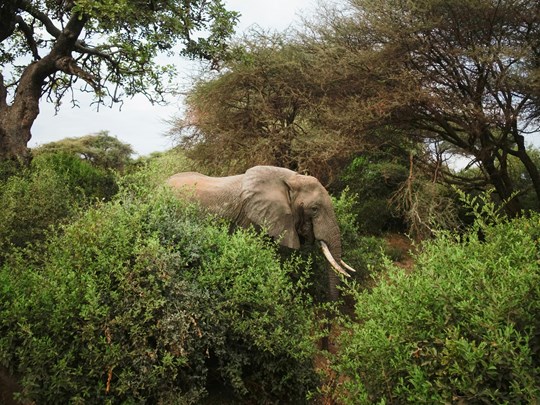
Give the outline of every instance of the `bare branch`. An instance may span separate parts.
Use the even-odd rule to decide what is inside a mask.
[[[37,44],[34,38],[34,33],[32,28],[26,23],[22,17],[18,15],[15,19],[17,24],[19,28],[23,33],[30,49],[32,53],[34,60],[39,60],[41,58],[38,52]]]
[[[55,66],[64,73],[78,77],[82,79],[90,85],[97,92],[100,88],[98,80],[93,76],[88,73],[78,66],[75,60],[70,56],[67,56],[60,58],[55,62]]]
[[[1,72],[0,73],[0,110],[6,108],[7,106],[7,88],[4,83],[4,78]]]

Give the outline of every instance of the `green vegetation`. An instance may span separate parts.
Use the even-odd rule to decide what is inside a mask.
[[[94,166],[105,169],[123,170],[131,161],[134,152],[131,146],[123,143],[116,138],[109,135],[107,131],[101,131],[99,133],[76,138],[68,138],[55,142],[51,142],[32,150],[34,156],[38,156],[45,153],[56,153],[60,152],[78,157],[90,163]]]
[[[362,196],[361,204],[358,200],[354,207],[354,211],[358,216],[357,222],[361,225],[362,233],[376,235],[389,230],[400,230],[404,229],[401,217],[391,203],[392,196],[397,192],[408,176],[407,157],[399,157],[399,152],[395,151],[391,153],[380,153],[366,154],[356,157],[343,171],[341,176],[342,180],[352,192]]]
[[[100,167],[95,167],[76,156],[64,153],[43,153],[33,159],[31,166],[22,170],[11,171],[0,180],[0,262],[7,253],[14,247],[20,247],[43,240],[49,228],[71,219],[77,214],[78,210],[91,204],[96,200],[109,200],[117,191],[116,179],[113,173]]]
[[[343,250],[345,254],[346,261],[358,271],[353,277],[363,283],[383,268],[383,254],[388,248],[382,239],[377,237],[371,236],[364,231],[361,227],[364,222],[359,207],[365,207],[356,193],[351,193],[347,187],[337,198],[333,198],[333,203],[341,232]]]
[[[359,0],[321,5],[315,17],[296,33],[270,35],[255,33],[239,41],[232,51],[225,45],[238,15],[225,9],[221,1],[75,1],[53,2],[15,0],[0,6],[0,69],[0,98],[0,372],[16,379],[19,400],[40,403],[332,403],[357,404],[540,403],[540,152],[525,141],[540,127],[540,9],[536,2],[521,0],[410,0]],[[274,164],[317,176],[331,193],[342,236],[343,258],[359,271],[341,284],[342,302],[327,303],[324,261],[311,245],[292,255],[252,229],[229,232],[229,225],[176,198],[163,183],[173,173],[192,170],[218,175],[238,173],[256,164]],[[181,136],[180,148],[132,161],[132,149],[105,132],[43,145],[28,159],[26,145],[42,94],[59,102],[77,80],[93,89],[98,103],[111,103],[139,93],[158,103],[169,90],[174,69],[157,65],[156,55],[176,49],[177,42],[184,44],[181,53],[204,58],[225,69],[202,77],[187,95],[188,114],[174,123],[170,134]],[[450,160],[457,155],[469,165],[458,172]],[[322,337],[329,339],[329,351],[319,350]],[[192,40],[193,32],[205,32],[208,37]]]
[[[20,378],[23,399],[37,400],[41,403],[118,403],[129,402],[196,403],[208,394],[209,387],[217,385],[228,390],[231,397],[244,400],[301,402],[318,386],[313,364],[317,328],[311,299],[305,293],[304,265],[298,260],[280,261],[273,246],[248,231],[228,235],[228,224],[218,224],[211,218],[201,216],[195,207],[185,205],[167,190],[147,190],[146,197],[126,190],[108,203],[99,203],[54,235],[50,235],[37,255],[32,249],[20,250],[9,256],[0,271],[0,364]]]
[[[361,229],[362,198],[347,189],[333,200],[343,236],[344,258],[359,270],[353,281],[344,284],[345,311],[333,320],[335,347],[325,367],[317,343],[329,323],[320,315],[332,313],[323,306],[325,275],[318,258],[310,259],[308,255],[281,256],[275,244],[247,229],[230,234],[228,225],[200,213],[197,208],[177,199],[162,183],[169,174],[192,167],[193,163],[180,152],[171,151],[140,161],[102,188],[95,185],[111,174],[81,158],[63,153],[42,153],[22,175],[13,175],[2,182],[3,241],[4,248],[0,270],[0,366],[20,382],[19,398],[44,403],[129,403],[133,402],[198,403],[202,401],[306,403],[331,398],[341,403],[439,403],[455,401],[509,403],[531,403],[539,398],[540,375],[538,331],[540,327],[539,216],[507,220],[486,197],[460,196],[476,220],[466,233],[438,232],[432,241],[425,241],[413,268],[401,269],[384,262],[382,252],[394,253],[380,238],[365,235]]]
[[[408,403],[423,404],[460,402],[469,403],[536,403],[540,397],[540,365],[539,361],[540,299],[540,218],[538,214],[510,221],[500,220],[494,213],[492,204],[482,204],[474,201],[478,221],[470,231],[462,235],[442,233],[433,241],[425,244],[412,273],[390,266],[387,275],[370,291],[353,287],[355,318],[346,320],[344,327],[347,332],[340,335],[339,344],[340,350],[334,359],[334,369],[342,378],[343,383],[337,386],[333,394],[341,404]]]
[[[187,2],[174,0],[131,1],[91,0],[62,1],[24,0],[11,0],[0,4],[0,121],[0,159],[28,160],[27,144],[31,137],[31,127],[39,112],[39,100],[43,96],[59,108],[63,101],[77,106],[76,94],[78,90],[94,95],[93,103],[110,106],[134,95],[143,95],[153,102],[164,102],[166,96],[175,90],[173,80],[176,74],[176,66],[163,63],[163,56],[181,55],[208,60],[214,69],[227,52],[226,43],[233,33],[238,13],[226,10],[221,0],[191,0]]]

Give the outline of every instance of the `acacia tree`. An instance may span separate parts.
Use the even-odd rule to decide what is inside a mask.
[[[323,100],[324,94],[313,55],[287,35],[254,32],[240,43],[233,53],[236,57],[227,61],[225,68],[219,74],[199,81],[190,91],[187,98],[188,112],[181,118],[175,119],[170,132],[188,152],[191,157],[205,164],[208,169],[217,174],[237,173],[255,164],[270,164],[308,172],[326,182],[336,174],[336,170],[356,149],[356,139],[341,127],[327,125],[326,110]]]
[[[123,170],[132,160],[132,156],[134,152],[131,146],[122,142],[113,136],[109,135],[108,131],[101,131],[97,133],[75,138],[67,138],[54,142],[47,143],[32,150],[34,155],[53,153],[63,153],[75,156],[97,167],[108,169]]]
[[[93,92],[97,103],[111,105],[135,94],[144,94],[151,102],[163,102],[175,72],[174,66],[158,64],[157,56],[164,53],[173,56],[179,43],[183,45],[179,52],[184,55],[202,57],[215,63],[225,53],[225,42],[232,34],[238,14],[225,9],[221,0],[134,0],[128,1],[106,0],[7,0],[0,3],[0,159],[25,157],[28,153],[27,144],[31,137],[31,127],[39,112],[39,100],[43,95],[58,106],[65,95],[70,95],[75,104],[73,88],[78,87],[84,92]],[[208,35],[196,38],[203,30]]]
[[[492,184],[502,199],[508,199],[507,210],[512,216],[520,211],[519,199],[514,196],[515,186],[508,173],[508,157],[515,156],[523,163],[540,202],[540,174],[528,151],[527,136],[539,129],[537,109],[538,83],[535,74],[540,46],[540,3],[526,0],[350,0],[341,9],[326,7],[311,28],[313,34],[305,41],[323,57],[347,55],[335,73],[337,77],[350,77],[353,83],[364,83],[369,90],[347,96],[357,100],[355,112],[366,117],[366,128],[388,126],[408,132],[410,137],[439,145],[447,143],[479,166],[488,182]],[[444,174],[447,180],[452,180],[454,175],[447,170]],[[337,91],[336,98],[341,99],[344,93]],[[444,167],[439,164],[438,170],[442,175]]]

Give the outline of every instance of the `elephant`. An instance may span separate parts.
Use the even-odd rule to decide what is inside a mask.
[[[346,270],[355,271],[342,260],[341,235],[331,199],[327,191],[315,177],[300,174],[285,168],[270,166],[256,166],[249,169],[243,174],[224,177],[211,177],[195,172],[176,173],[165,182],[175,190],[184,192],[183,196],[193,199],[209,212],[230,220],[237,226],[244,227],[253,226],[265,229],[269,235],[278,241],[283,246],[293,249],[300,249],[301,243],[318,241],[326,258],[334,270],[344,276],[350,277]],[[338,300],[338,275],[328,268],[329,296],[331,300]]]

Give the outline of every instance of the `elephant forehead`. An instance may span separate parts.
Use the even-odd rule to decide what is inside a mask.
[[[319,181],[315,177],[309,176],[302,176],[305,182],[306,187],[317,188],[324,188]]]
[[[296,181],[294,182],[297,188],[301,191],[307,193],[328,194],[326,190],[322,185],[315,177],[302,175],[298,175]]]

